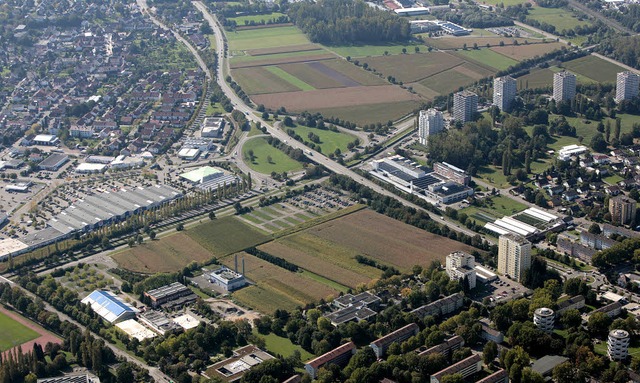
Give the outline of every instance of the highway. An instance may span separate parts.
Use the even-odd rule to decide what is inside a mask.
[[[256,115],[256,111],[237,96],[225,80],[225,72],[229,73],[229,65],[225,53],[225,45],[222,28],[217,19],[210,14],[206,6],[200,1],[192,2],[198,10],[203,13],[205,19],[210,25],[214,31],[215,35],[218,60],[217,73],[217,81],[225,94],[231,101],[236,109],[244,113],[250,121],[260,123],[274,137],[294,148],[303,150],[311,161],[322,166],[335,173],[347,176],[364,186],[368,187],[380,194],[391,197],[399,201],[404,205],[427,213],[434,220],[446,225],[452,230],[473,236],[478,234],[463,227],[459,227],[458,223],[447,219],[443,219],[421,207],[408,201],[354,172],[346,167],[339,164],[318,152],[293,139],[283,131],[271,125],[266,121]],[[406,124],[413,124],[413,120],[409,120]]]

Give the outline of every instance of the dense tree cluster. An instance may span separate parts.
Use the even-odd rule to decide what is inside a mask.
[[[298,2],[291,5],[288,15],[291,19],[313,42],[328,44],[377,43],[406,41],[410,36],[410,27],[408,21],[388,12],[368,6],[364,1],[338,0],[323,0],[316,2]]]
[[[434,16],[439,19],[453,22],[469,28],[488,28],[493,27],[513,25],[513,21],[509,18],[489,12],[483,12],[479,7],[467,5],[460,8],[460,12],[452,12],[448,10],[439,10],[433,12]]]
[[[635,68],[640,68],[640,36],[633,36],[629,37],[620,37],[604,41],[595,49],[602,54],[620,61],[627,65],[631,66]]]
[[[602,10],[603,14],[610,18],[614,19],[627,28],[635,32],[640,32],[640,5],[636,4],[625,4],[625,6],[610,10]]]
[[[295,272],[299,271],[299,267],[296,265],[280,257],[275,256],[264,251],[258,249],[254,247],[249,248],[244,250],[246,252],[268,262],[285,269],[290,271]]]

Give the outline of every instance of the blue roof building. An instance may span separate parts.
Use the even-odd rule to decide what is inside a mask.
[[[109,323],[117,323],[129,319],[133,319],[139,311],[129,304],[123,301],[110,291],[99,290],[95,290],[81,301],[84,304],[89,304],[93,310]]]

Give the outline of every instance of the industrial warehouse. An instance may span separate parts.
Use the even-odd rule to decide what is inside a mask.
[[[15,256],[66,238],[77,232],[87,232],[101,226],[120,221],[132,215],[148,209],[153,208],[183,196],[181,192],[174,188],[163,184],[153,185],[154,186],[121,189],[114,192],[106,191],[92,194],[78,200],[58,214],[50,219],[46,228],[34,232],[22,238],[12,240],[10,245],[5,243],[8,239],[0,240],[0,259],[4,259],[10,254]],[[15,240],[23,243],[25,247],[16,245]]]
[[[383,181],[390,183],[400,190],[416,195],[432,203],[441,204],[450,204],[464,199],[474,194],[473,189],[458,181],[463,180],[468,180],[469,178],[464,171],[446,163],[437,163],[433,170],[415,163],[398,155],[372,161],[370,174]]]

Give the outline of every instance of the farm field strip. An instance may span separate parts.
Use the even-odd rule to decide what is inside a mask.
[[[234,69],[234,75],[244,91],[249,95],[297,91],[301,89],[300,88],[288,82],[283,81],[280,77],[263,67],[256,67],[254,68],[248,68]]]
[[[464,50],[456,52],[456,55],[461,56],[470,61],[481,66],[487,66],[492,69],[499,70],[505,70],[511,66],[517,64],[517,61],[492,50],[490,49],[482,49]]]
[[[520,45],[499,46],[490,48],[491,50],[503,55],[511,58],[517,61],[521,61],[545,54],[561,48],[565,44],[554,42],[550,43],[543,43]]]
[[[231,57],[230,65],[231,69],[254,67],[292,63],[306,62],[311,61],[317,61],[335,59],[334,55],[328,52],[320,50],[315,51],[298,51],[274,54],[257,56],[241,55]]]
[[[370,67],[374,68],[385,76],[390,75],[403,82],[416,82],[464,63],[464,60],[448,53],[440,52],[432,52],[423,54],[388,56],[382,56],[363,59]]]
[[[202,224],[188,230],[186,234],[218,257],[238,252],[252,246],[256,246],[260,244],[268,241],[270,237],[262,233],[250,225],[241,221],[235,217],[230,216],[217,219]]]
[[[313,110],[320,112],[323,116],[339,118],[355,122],[361,125],[380,122],[394,121],[413,112],[420,107],[420,103],[417,99],[412,101],[402,101],[390,102],[383,104],[373,104],[345,107],[339,106],[320,108],[316,108]]]
[[[265,68],[270,72],[274,74],[283,80],[300,89],[303,91],[308,91],[315,90],[316,88],[287,72],[281,68],[277,66],[269,66]]]
[[[193,261],[201,262],[205,262],[211,259],[213,255],[210,251],[185,233],[176,233],[153,241],[149,240],[143,243],[112,255],[112,257],[118,264],[122,268],[137,272],[145,273],[174,272],[183,268]]]
[[[320,89],[345,87],[346,86],[359,86],[360,84],[349,78],[341,74],[331,70],[331,69],[323,65],[322,62],[314,61],[314,62],[287,64],[280,65],[281,68],[296,77],[308,83],[314,87]],[[321,70],[326,67],[325,71]]]
[[[252,49],[245,52],[252,56],[270,55],[282,53],[297,52],[320,51],[325,51],[321,46],[314,44],[303,44],[301,45],[293,45],[278,47],[268,48],[264,48]]]
[[[573,72],[584,76],[597,82],[604,83],[616,83],[616,74],[625,70],[624,68],[595,56],[589,55],[564,63],[564,67]]]
[[[287,26],[283,27],[264,28],[245,30],[227,33],[230,50],[245,50],[271,48],[286,46],[306,45],[311,43],[306,37],[296,26]]]

